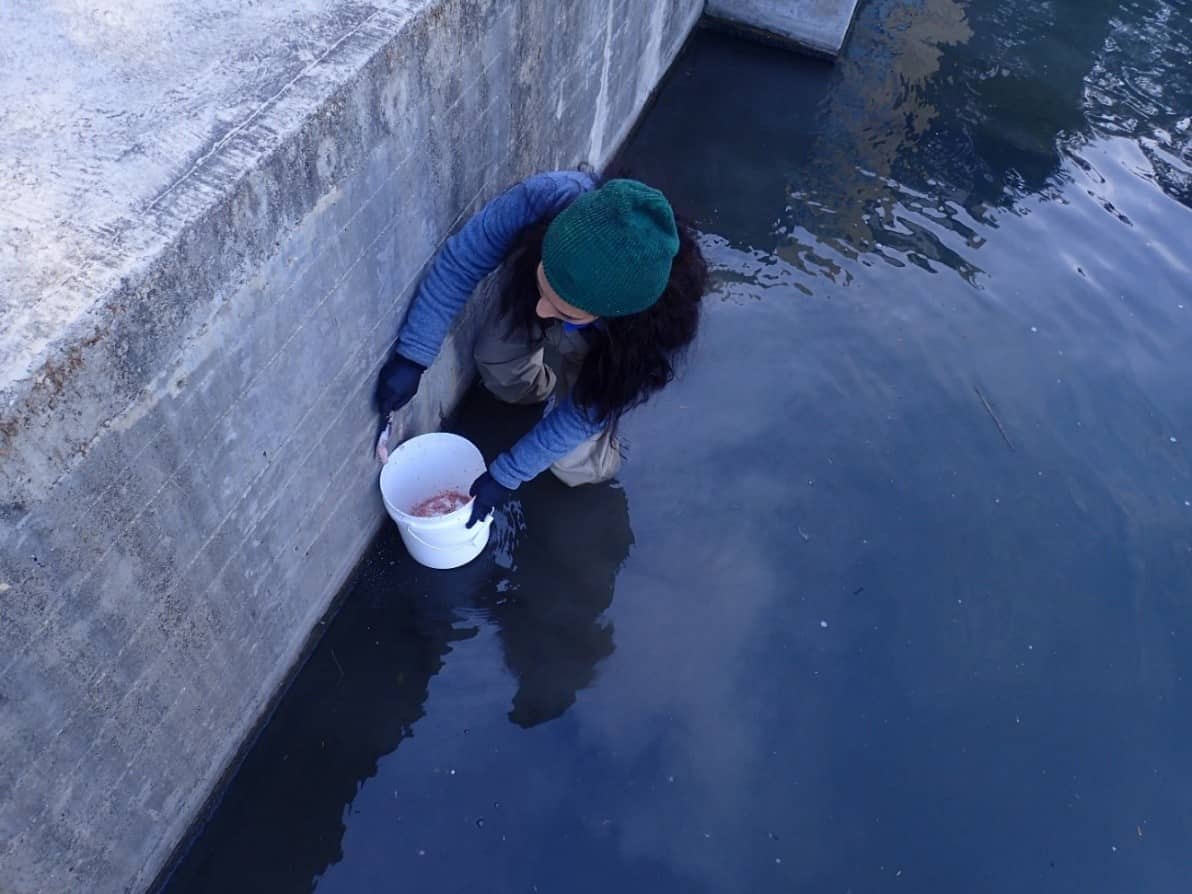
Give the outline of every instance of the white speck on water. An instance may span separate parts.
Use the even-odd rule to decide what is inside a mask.
[[[1030,330],[1033,333],[1037,333],[1038,331],[1037,327],[1031,325]]]
[[[1172,444],[1177,443],[1177,438],[1174,436],[1170,436],[1169,440]]]
[[[776,857],[775,859],[775,863],[777,864],[781,864],[782,863],[782,859],[780,857]]]
[[[676,778],[672,775],[668,775],[667,779],[668,783],[674,783],[675,779]]]
[[[820,627],[824,629],[827,629],[829,625],[827,621],[825,620],[821,620],[820,623]]]
[[[449,772],[449,775],[456,775],[456,771],[455,769],[451,769]]]
[[[418,856],[425,856],[426,854],[426,850],[424,849],[419,849],[417,852]]]
[[[1111,851],[1115,853],[1116,853],[1118,849],[1117,848],[1116,846],[1111,846]]]
[[[1033,651],[1033,644],[1028,644],[1027,648],[1029,649],[1027,650]]]

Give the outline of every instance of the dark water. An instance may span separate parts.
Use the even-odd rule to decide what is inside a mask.
[[[845,57],[834,68],[703,33],[694,38],[620,162],[665,189],[705,232],[719,282],[689,374],[628,425],[634,452],[619,485],[568,491],[547,477],[526,488],[493,553],[463,571],[439,575],[411,566],[391,529],[380,536],[348,601],[168,890],[172,892],[568,891],[1099,892],[1187,890],[1192,871],[1192,290],[1192,0],[920,1],[864,4]],[[534,419],[475,396],[458,423],[492,454]]]

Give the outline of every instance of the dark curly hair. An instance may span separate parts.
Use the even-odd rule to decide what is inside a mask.
[[[680,242],[667,286],[659,300],[649,309],[629,316],[603,318],[584,332],[591,344],[571,395],[577,404],[615,430],[625,412],[643,403],[674,379],[678,365],[697,334],[702,298],[707,286],[707,267],[693,229],[677,220]],[[531,342],[540,336],[543,324],[534,311],[538,300],[537,269],[542,257],[542,244],[550,219],[525,229],[509,259],[510,278],[502,294],[500,309],[511,335],[522,334]]]

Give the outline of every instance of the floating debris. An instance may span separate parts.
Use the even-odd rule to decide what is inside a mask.
[[[997,416],[989,402],[978,387],[974,385],[974,390],[978,396],[986,411],[994,422],[1010,450],[1014,451],[1014,446],[1000,420]]]

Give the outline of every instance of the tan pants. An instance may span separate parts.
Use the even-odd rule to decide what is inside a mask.
[[[508,322],[494,312],[482,329],[473,352],[483,384],[499,400],[513,404],[534,404],[549,400],[547,412],[556,402],[565,398],[577,379],[589,346],[581,333],[565,331],[562,324],[557,323],[546,326],[539,337],[529,342],[523,332],[508,333]],[[597,483],[614,478],[621,466],[621,455],[611,432],[607,430],[588,439],[552,465],[549,470],[567,486]]]

